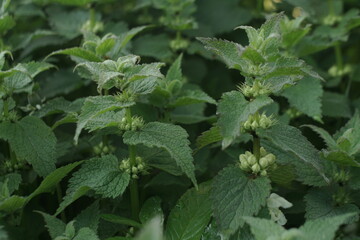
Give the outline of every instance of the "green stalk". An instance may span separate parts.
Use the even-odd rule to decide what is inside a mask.
[[[138,183],[137,179],[132,178],[130,181],[130,192],[131,210],[132,218],[137,221],[139,217],[140,208],[139,201],[139,196]],[[129,148],[130,167],[131,165],[131,167],[136,165],[136,146],[132,145],[129,145],[128,150]],[[126,108],[126,118],[128,122],[132,121],[131,109],[130,108]]]
[[[334,4],[333,0],[328,0],[328,3],[329,15],[334,15],[335,13]]]
[[[90,28],[92,32],[94,28],[95,26],[96,20],[96,16],[95,11],[93,7],[91,7],[90,10]]]
[[[262,12],[263,8],[263,0],[257,0],[257,10],[260,14]]]
[[[4,99],[3,104],[3,111],[4,117],[6,120],[9,114],[8,101],[7,99],[6,99]]]
[[[337,42],[334,47],[334,48],[336,59],[337,68],[340,70],[343,70],[343,58],[341,48],[341,46],[339,42]]]
[[[260,139],[255,133],[253,136],[253,153],[255,156],[257,160],[258,162],[260,158]]]

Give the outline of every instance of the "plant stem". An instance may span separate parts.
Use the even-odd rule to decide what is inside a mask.
[[[138,184],[138,180],[136,179],[131,178],[130,185],[130,191],[131,211],[132,217],[134,220],[138,220],[139,216],[140,207],[139,206],[139,197]],[[129,150],[130,166],[132,167],[136,165],[136,146],[132,145],[127,146]],[[132,119],[131,110],[130,108],[126,108],[126,118],[129,123]]]
[[[328,3],[329,15],[334,15],[335,13],[334,4],[333,0],[328,0]]]
[[[337,66],[338,70],[343,70],[343,59],[342,55],[341,46],[339,42],[337,42],[334,47],[334,48],[336,59]]]
[[[260,14],[262,12],[263,8],[263,0],[257,0],[257,10]]]
[[[95,11],[93,7],[91,7],[90,10],[90,28],[92,32],[94,28],[95,26],[96,20],[96,16]]]
[[[132,217],[134,220],[138,220],[139,212],[139,200],[138,183],[137,179],[131,179],[130,184],[130,189],[131,205],[131,209]],[[130,165],[133,166],[136,164],[136,150],[135,146],[129,145]]]
[[[260,138],[255,134],[253,134],[253,153],[255,156],[258,161],[260,158]]]
[[[8,103],[8,99],[4,99],[3,104],[3,111],[4,117],[6,120],[9,114]]]

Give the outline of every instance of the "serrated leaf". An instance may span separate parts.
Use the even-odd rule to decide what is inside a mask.
[[[163,77],[162,72],[161,74],[160,69],[163,65],[164,67],[164,63],[158,63],[154,62],[156,63],[143,64],[137,65],[131,67],[125,71],[125,77],[129,82],[134,81],[148,77],[156,77],[160,78]]]
[[[255,236],[256,240],[267,240],[271,238],[272,239],[282,239],[281,237],[285,230],[283,227],[271,220],[258,218],[250,217],[244,217],[244,219],[250,226],[252,234]]]
[[[177,80],[181,81],[183,77],[182,73],[181,66],[183,56],[181,53],[177,58],[172,64],[167,72],[166,77],[166,81],[171,82],[169,81]]]
[[[90,78],[95,81],[98,85],[98,90],[100,93],[102,89],[109,89],[114,86],[113,85],[111,81],[112,80],[125,75],[121,72],[117,71],[115,62],[111,60],[107,60],[103,62],[87,62],[81,63],[76,66],[76,69],[84,69],[88,72],[91,77]]]
[[[91,229],[95,232],[97,232],[98,227],[100,218],[99,201],[95,201],[95,202],[82,211],[81,211],[79,215],[76,216],[75,221],[75,227],[76,229],[80,229],[86,227],[90,228]]]
[[[49,234],[52,239],[54,239],[59,236],[60,236],[64,233],[66,228],[66,224],[64,222],[57,218],[53,216],[43,212],[38,211],[43,217],[46,224],[47,225],[45,225],[48,230]]]
[[[327,147],[333,150],[334,150],[338,148],[337,144],[330,134],[325,130],[319,127],[312,125],[304,125],[302,126],[308,127],[318,134],[324,141],[326,143]]]
[[[85,228],[81,228],[77,233],[75,237],[71,240],[100,240],[96,233],[91,229],[86,227]]]
[[[77,142],[82,129],[86,127],[89,122],[95,118],[107,112],[132,106],[135,102],[122,102],[118,100],[115,96],[94,96],[86,98],[80,114],[78,120],[76,132],[74,138],[75,142]]]
[[[311,164],[306,162],[302,161],[292,153],[281,149],[267,140],[261,140],[261,145],[269,152],[273,153],[276,157],[276,161],[280,164],[284,165],[288,170],[286,171],[291,171],[292,168],[296,174],[296,179],[301,182],[307,185],[314,186],[324,186],[328,185],[328,183]],[[293,180],[292,174],[294,173],[290,172],[288,173],[284,172],[281,176],[281,178],[285,177],[284,181],[289,183],[289,181]],[[286,179],[286,175],[289,175],[289,179]],[[327,173],[329,172],[327,168],[325,168]],[[324,167],[327,167],[326,163]],[[276,174],[276,170],[274,173]],[[271,172],[270,175],[271,178]]]
[[[243,62],[241,59],[242,52],[244,51],[244,47],[243,47],[239,44],[225,40],[210,38],[196,38],[205,45],[205,48],[219,56],[222,61],[230,68],[241,70],[241,66]]]
[[[201,103],[207,103],[216,104],[216,101],[200,89],[197,89],[193,90],[186,90],[181,93],[179,97],[169,105],[171,107],[176,107],[181,106],[194,104]]]
[[[167,240],[200,240],[203,232],[210,220],[212,212],[211,209],[211,202],[209,198],[210,194],[210,184],[200,184],[198,190],[194,189],[189,190],[180,198],[175,206],[171,211],[167,222],[165,234]]]
[[[360,213],[360,209],[356,205],[349,203],[338,205],[334,202],[333,195],[336,193],[330,190],[332,189],[323,188],[321,189],[313,189],[309,191],[306,195],[304,199],[306,204],[305,210],[306,210],[305,216],[307,220],[312,220],[337,216],[350,213]],[[358,221],[358,216],[351,218],[351,222]]]
[[[341,150],[335,150],[333,151],[324,151],[324,157],[328,160],[336,163],[340,165],[345,166],[360,167],[360,163],[356,161],[354,157],[345,152]]]
[[[196,185],[197,185],[194,172],[195,168],[193,162],[193,158],[191,154],[191,149],[189,146],[188,135],[186,131],[179,126],[164,123],[156,122],[152,122],[147,124],[139,131],[131,131],[125,132],[123,136],[123,140],[125,144],[133,145],[142,144],[149,147],[157,147],[162,148],[169,152],[172,158],[175,160],[177,164],[183,171],[192,181]]]
[[[339,216],[322,219],[320,219],[308,221],[301,227],[298,229],[305,235],[301,238],[304,239],[308,239],[325,240],[334,239],[335,235],[335,233],[340,226],[341,225],[345,223],[349,218],[354,216],[356,214],[344,214],[346,215],[341,215]]]
[[[55,169],[56,155],[55,156],[56,144],[56,137],[49,127],[41,120],[35,117],[28,116],[15,123],[6,122],[0,123],[0,138],[8,141],[12,150],[15,152],[18,158],[25,160],[31,164],[36,172],[41,176],[46,176]]]
[[[43,105],[39,110],[34,113],[34,116],[41,118],[45,116],[52,115],[52,114],[61,113],[66,112],[64,113],[76,112],[80,111],[81,108],[85,99],[81,98],[78,99],[72,102],[67,100],[62,97],[58,97],[50,100]]]
[[[288,100],[291,106],[295,108],[309,116],[314,118],[318,118],[322,116],[321,106],[321,102],[323,91],[322,86],[319,80],[309,77],[305,77],[299,81],[296,85],[291,87],[284,90],[281,95],[285,96]]]
[[[261,131],[260,136],[264,137],[270,141],[275,145],[284,151],[289,152],[296,156],[300,160],[310,165],[317,170],[317,171],[324,179],[328,181],[327,177],[325,176],[324,171],[322,160],[318,152],[312,144],[302,135],[301,131],[294,127],[287,125],[282,124],[278,124],[265,131]]]
[[[222,138],[219,127],[217,126],[213,126],[208,130],[204,132],[197,138],[196,143],[196,152],[203,148],[204,147],[210,144],[218,142],[222,140]]]
[[[120,49],[122,49],[126,46],[129,41],[139,33],[145,29],[149,27],[150,26],[141,26],[133,28],[132,29],[126,32],[121,35],[120,36],[121,41],[120,42]]]
[[[102,62],[102,59],[92,52],[88,50],[78,47],[72,47],[74,48],[70,48],[56,51],[47,56],[47,58],[51,56],[62,54],[60,55],[68,55],[72,56],[85,60],[92,62]]]
[[[211,195],[213,211],[221,230],[231,234],[235,232],[239,227],[243,226],[244,222],[243,217],[248,216],[252,216],[258,213],[261,207],[266,204],[266,200],[270,194],[271,187],[269,179],[262,177],[258,177],[253,179],[245,175],[245,173],[237,167],[229,167],[222,170],[214,179]]]
[[[78,171],[74,173],[72,177],[69,181],[69,185],[65,196],[56,213],[56,215],[63,211],[67,206],[80,197],[84,195],[91,189],[95,191],[95,193],[102,195],[102,197],[114,198],[122,194],[125,190],[130,180],[130,176],[127,173],[120,171],[119,166],[118,160],[115,156],[111,155],[106,155],[100,158],[93,158],[86,161]]]
[[[218,125],[224,138],[222,144],[223,149],[227,147],[232,143],[234,139],[240,135],[240,131],[241,123],[246,121],[251,114],[253,114],[263,107],[273,102],[272,98],[266,97],[259,97],[252,101],[247,101],[241,92],[236,91],[232,91],[224,94],[218,105],[218,112],[219,116]]]

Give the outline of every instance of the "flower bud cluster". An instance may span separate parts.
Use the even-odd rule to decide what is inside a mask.
[[[251,86],[247,84],[243,84],[243,85],[239,87],[240,91],[242,92],[244,96],[248,98],[253,99],[259,96],[263,95],[267,95],[271,93],[271,91],[268,86],[264,85],[263,83],[259,81],[255,81],[252,86]]]
[[[341,171],[335,173],[334,175],[334,179],[336,182],[340,182],[343,183],[349,181],[350,177],[348,172],[343,169],[339,170]]]
[[[260,159],[257,159],[255,155],[248,151],[245,152],[245,154],[240,154],[239,158],[240,162],[239,165],[240,169],[245,170],[243,171],[251,172],[258,175],[265,176],[267,175],[267,169],[272,168],[276,167],[276,166],[275,162],[276,158],[274,154],[268,153],[266,151],[262,146],[260,149]]]
[[[299,117],[304,114],[295,108],[288,108],[290,109],[286,110],[286,114],[291,118],[289,119],[294,119]]]
[[[143,175],[147,174],[148,173],[147,170],[148,168],[144,161],[141,157],[137,156],[135,159],[135,163],[133,166],[131,163],[130,158],[125,159],[121,162],[119,167],[120,169],[121,170],[127,173],[134,179],[138,179],[140,174]]]
[[[18,162],[14,163],[10,160],[5,160],[3,167],[3,168],[5,172],[6,173],[10,173],[23,169],[25,167],[25,163],[23,162]]]
[[[105,155],[111,153],[113,153],[115,151],[115,147],[111,145],[106,145],[102,142],[97,145],[93,147],[93,150],[96,155]]]
[[[273,116],[267,116],[263,113],[264,114],[255,113],[257,114],[250,115],[248,119],[242,124],[242,129],[246,131],[254,131],[257,129],[261,128],[265,129],[270,127],[275,124],[275,122],[272,117]]]
[[[323,24],[326,25],[331,26],[335,24],[336,23],[341,22],[342,18],[341,16],[331,15],[329,15],[324,18],[323,19]]]
[[[143,127],[144,123],[143,119],[141,117],[133,116],[130,121],[125,117],[124,116],[118,126],[119,128],[120,129],[126,131],[134,131],[138,130]]]
[[[351,73],[353,69],[352,69],[351,65],[346,65],[342,68],[339,68],[335,65],[331,67],[328,71],[329,74],[333,77],[340,77]]]

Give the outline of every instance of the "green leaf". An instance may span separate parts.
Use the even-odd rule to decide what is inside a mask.
[[[9,30],[14,27],[16,23],[13,17],[5,13],[0,16],[0,34],[2,35],[6,33]]]
[[[63,55],[68,55],[72,56],[85,60],[92,62],[102,62],[102,59],[94,54],[94,53],[88,50],[78,47],[72,47],[74,48],[70,48],[56,51],[47,56],[47,58],[51,56],[62,54]]]
[[[199,89],[195,89],[197,90],[185,90],[184,92],[180,93],[180,97],[176,98],[176,100],[169,104],[171,105],[168,106],[172,107],[176,107],[181,106],[194,104],[201,103],[207,103],[216,104],[216,101],[207,94],[201,90]]]
[[[283,150],[292,154],[300,160],[310,165],[317,170],[317,171],[327,182],[328,180],[324,173],[323,161],[318,152],[312,144],[302,135],[301,131],[294,127],[287,125],[282,124],[278,124],[267,130],[263,131],[259,131],[261,136],[267,139],[279,148]]]
[[[233,91],[223,94],[222,98],[219,103],[218,108],[218,112],[219,116],[218,125],[224,138],[222,144],[223,149],[227,147],[240,135],[240,131],[241,123],[246,121],[251,114],[253,114],[263,107],[273,102],[272,98],[266,97],[259,97],[252,101],[247,101],[244,97],[241,92],[236,91]]]
[[[194,188],[187,191],[178,201],[174,208],[172,209],[168,218],[165,235],[167,240],[200,240],[203,232],[210,220],[212,212],[211,210],[210,191],[210,184],[200,184],[198,190],[194,189]]]
[[[100,158],[93,158],[84,162],[79,170],[73,174],[72,178],[69,181],[69,185],[65,196],[56,213],[56,215],[63,211],[67,206],[80,197],[86,194],[90,189],[94,190],[96,194],[100,194],[103,198],[114,198],[122,194],[125,190],[128,185],[130,180],[130,176],[126,173],[119,170],[119,165],[118,160],[115,156],[111,155],[107,155]]]
[[[125,75],[121,72],[117,71],[115,62],[111,60],[107,60],[103,62],[87,62],[81,63],[76,66],[76,69],[85,69],[90,75],[92,80],[94,80],[98,85],[98,90],[100,93],[103,88],[108,89],[110,89],[113,85],[111,81],[112,80],[116,78]]]
[[[271,187],[269,179],[265,177],[258,177],[254,179],[245,175],[238,167],[229,167],[222,170],[214,179],[211,196],[214,215],[221,230],[229,234],[234,233],[239,227],[243,226],[244,222],[243,217],[248,216],[252,216],[258,213],[262,206],[266,205],[266,200],[270,194]]]
[[[118,100],[115,96],[94,96],[86,98],[80,114],[78,120],[76,132],[74,138],[75,142],[77,143],[80,134],[83,128],[85,128],[90,121],[109,111],[120,109],[131,106],[135,103],[133,102],[122,102]]]
[[[98,227],[100,218],[99,201],[95,201],[95,202],[85,209],[78,214],[74,220],[75,220],[75,223],[74,224],[76,229],[80,229],[86,227],[90,228],[91,229],[95,232],[97,232]]]
[[[66,228],[66,224],[64,222],[57,218],[53,216],[43,212],[38,211],[43,217],[45,221],[46,225],[45,225],[48,230],[49,233],[51,238],[54,239],[59,236],[60,236],[64,233]]]
[[[142,225],[138,222],[131,219],[116,215],[110,214],[103,214],[102,213],[101,218],[108,222],[124,225],[139,228],[141,228]]]
[[[356,161],[354,157],[345,152],[341,150],[336,150],[334,151],[324,151],[324,157],[328,160],[336,163],[340,165],[345,166],[360,167],[360,163]]]
[[[251,231],[257,240],[267,240],[271,238],[272,239],[283,239],[281,237],[285,230],[283,227],[271,220],[258,218],[250,217],[244,217],[245,222],[250,225]]]
[[[139,218],[142,223],[144,224],[153,218],[157,216],[164,216],[163,211],[161,207],[161,198],[159,197],[152,197],[148,199],[144,202],[144,203],[139,214]]]
[[[245,49],[239,44],[225,40],[221,40],[212,38],[196,38],[205,45],[205,48],[219,56],[220,58],[229,68],[241,70],[241,65],[243,64],[243,60],[241,58],[242,53]]]
[[[171,81],[177,80],[182,81],[183,77],[182,73],[181,66],[183,56],[181,53],[178,57],[172,64],[167,72],[166,77],[166,81],[170,82]]]
[[[46,176],[55,169],[56,155],[56,137],[49,127],[41,120],[35,117],[28,116],[15,123],[6,122],[0,123],[0,138],[8,141],[12,150],[13,150],[18,158],[25,160],[31,164],[36,172],[41,176]]]
[[[46,10],[48,17],[49,23],[51,27],[55,32],[69,40],[73,39],[81,35],[82,31],[81,29],[86,22],[89,18],[89,13],[83,9],[73,9],[75,10],[66,9],[56,6],[49,6]],[[77,1],[66,0],[69,2],[75,2]]]
[[[345,223],[349,218],[354,216],[356,214],[345,214],[339,216],[321,219],[319,219],[308,221],[301,227],[298,229],[305,235],[301,238],[304,239],[308,239],[325,240],[334,239],[335,235],[335,233],[340,226],[341,225]]]
[[[321,109],[321,102],[323,91],[322,86],[319,80],[309,77],[305,77],[299,81],[296,85],[291,87],[284,90],[282,94],[284,96],[289,100],[290,106],[294,107],[300,111],[311,117],[316,118],[320,118],[322,114]]]
[[[217,126],[213,126],[208,130],[202,133],[196,140],[196,152],[203,148],[204,147],[209,145],[210,144],[218,142],[222,140],[222,138],[219,127]]]
[[[129,41],[139,33],[145,29],[149,27],[150,26],[141,26],[133,28],[132,29],[126,32],[121,35],[120,36],[121,41],[120,42],[120,49],[122,49],[126,46]]]
[[[90,228],[84,227],[86,228],[81,228],[76,235],[72,240],[100,240],[96,233],[92,230]]]
[[[62,97],[58,97],[50,100],[45,103],[39,110],[34,113],[34,116],[41,118],[45,116],[46,116],[58,113],[70,113],[79,112],[83,104],[85,99],[81,98],[78,99],[73,102],[71,102],[67,100]]]
[[[45,177],[44,179],[36,189],[36,190],[29,195],[26,200],[28,202],[34,197],[40,194],[48,192],[51,192],[62,179],[67,176],[67,174],[73,170],[75,168],[83,162],[81,161],[73,163],[72,163],[62,167],[58,168],[54,171]]]
[[[26,198],[24,197],[14,195],[8,198],[7,198],[0,202],[0,212],[12,213],[13,212],[21,208],[25,205],[26,201]]]
[[[305,216],[307,220],[312,220],[337,216],[349,213],[360,213],[359,208],[354,204],[347,203],[339,205],[334,200],[333,195],[337,193],[331,190],[333,189],[324,188],[319,189],[313,189],[308,192],[304,198],[306,205],[305,209],[306,211]],[[354,216],[356,217],[351,218],[349,222],[350,223],[358,220],[358,216]]]
[[[155,147],[162,148],[169,152],[169,153],[186,175],[191,179],[195,186],[197,185],[194,172],[195,168],[193,162],[192,152],[189,146],[188,135],[186,131],[179,126],[164,123],[156,122],[152,122],[147,124],[139,131],[129,131],[124,133],[123,138],[124,143],[129,145],[133,145],[142,144],[149,147]]]
[[[284,166],[281,167],[273,173],[270,174],[271,179],[273,174],[275,175],[273,181],[277,182],[277,179],[282,182],[289,184],[294,179],[293,172],[296,173],[296,179],[301,182],[307,185],[314,186],[324,186],[328,185],[328,183],[311,164],[306,162],[302,161],[292,153],[281,149],[267,140],[263,139],[261,144],[267,151],[273,153],[276,157],[276,162]],[[325,172],[330,172],[326,163],[329,161],[325,161]],[[285,171],[282,173],[277,171],[281,171],[281,170]],[[276,177],[276,175],[280,175],[282,176]]]
[[[337,144],[330,134],[325,130],[319,127],[312,125],[304,125],[302,126],[308,127],[318,134],[324,141],[326,143],[327,147],[333,150],[334,150],[338,148]]]

